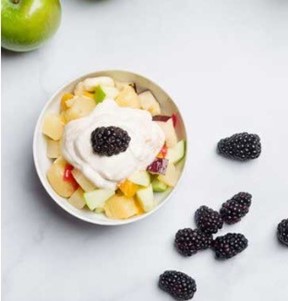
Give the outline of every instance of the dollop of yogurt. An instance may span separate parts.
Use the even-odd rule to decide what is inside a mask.
[[[99,188],[103,188],[116,189],[117,183],[125,179],[138,170],[146,170],[147,166],[151,164],[161,149],[165,141],[165,137],[161,128],[153,121],[150,113],[144,110],[118,106],[116,102],[112,99],[108,99],[97,105],[95,109],[88,116],[75,120],[69,122],[65,127],[62,142],[62,153],[64,158],[72,165],[79,170],[93,183]],[[110,126],[115,126],[127,131],[131,139],[128,147],[125,152],[109,157],[101,156],[94,152],[91,143],[91,134],[97,127],[107,127]]]

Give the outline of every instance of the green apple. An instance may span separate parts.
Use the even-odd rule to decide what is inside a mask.
[[[146,171],[136,171],[136,172],[132,174],[132,175],[128,177],[128,180],[133,183],[138,185],[147,187],[150,183],[150,176],[148,172]]]
[[[107,200],[115,194],[115,191],[110,189],[97,189],[95,190],[90,192],[86,192],[84,193],[84,197],[86,204],[91,211],[95,210],[97,208],[104,208],[104,207],[106,200]]]
[[[9,50],[21,52],[33,50],[41,46],[45,42],[52,37],[59,27],[61,19],[61,5],[59,0],[1,0],[1,16],[2,20],[1,25],[1,39],[2,47]]]
[[[152,210],[155,206],[153,191],[152,185],[149,185],[149,186],[138,190],[136,194],[138,200],[141,206],[145,212],[148,212]]]

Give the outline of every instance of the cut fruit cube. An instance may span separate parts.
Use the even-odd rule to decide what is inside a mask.
[[[50,167],[48,171],[47,176],[49,182],[51,186],[57,194],[63,197],[69,197],[73,194],[76,189],[72,182],[64,180],[65,169],[66,171],[67,162],[61,157],[57,158]]]
[[[50,138],[55,141],[60,140],[60,139],[62,136],[64,128],[64,124],[61,119],[60,115],[56,114],[49,114],[45,116],[42,129],[43,134],[44,134]]]
[[[136,192],[137,199],[139,202],[144,211],[147,212],[151,211],[155,206],[154,196],[153,192],[152,185],[149,185],[148,187],[140,189]]]
[[[106,202],[104,207],[107,217],[115,219],[126,219],[131,217],[140,213],[140,211],[134,198],[129,198],[125,196],[114,195],[108,200]]]
[[[94,98],[97,104],[102,103],[106,96],[106,94],[102,88],[101,86],[97,86],[95,89]]]
[[[158,102],[155,98],[151,91],[146,91],[144,92],[143,92],[138,95],[140,100],[141,107],[145,110],[149,111],[152,115],[152,116],[160,114],[161,112],[160,106]]]
[[[76,86],[74,90],[74,95],[81,96],[82,96],[85,90],[83,82],[79,82]]]
[[[80,170],[74,168],[72,171],[72,174],[77,183],[79,184],[82,189],[86,192],[94,191],[96,188],[96,186],[84,176]]]
[[[47,154],[48,158],[52,159],[56,159],[61,156],[60,145],[60,141],[55,141],[51,139],[47,138]]]
[[[119,90],[115,87],[106,86],[102,86],[102,88],[105,94],[106,94],[106,98],[115,99],[119,94]]]
[[[182,159],[185,155],[185,140],[181,140],[172,148],[168,148],[167,154],[166,158],[169,159],[170,162],[175,163],[176,163]]]
[[[168,160],[164,158],[155,158],[155,160],[147,167],[147,171],[153,174],[165,174],[168,164],[169,160]]]
[[[174,147],[177,143],[177,137],[175,129],[173,125],[173,121],[172,118],[171,118],[166,121],[167,122],[156,121],[163,131],[165,135],[166,144],[168,148],[170,148]]]
[[[158,180],[171,187],[173,187],[175,186],[177,182],[179,177],[179,173],[175,167],[173,163],[169,163],[167,168],[166,171],[165,175],[160,175],[158,176]]]
[[[84,198],[86,203],[88,207],[91,211],[95,210],[97,208],[104,208],[104,205],[107,200],[115,194],[115,191],[110,189],[96,189],[96,190],[89,192],[85,192],[84,194]]]
[[[85,90],[90,91],[95,91],[95,88],[98,86],[109,86],[114,87],[114,81],[111,77],[101,76],[100,77],[88,78],[87,78],[83,81],[83,85],[85,89]]]
[[[136,193],[138,189],[139,188],[137,184],[130,182],[132,181],[126,180],[125,181],[119,184],[118,187],[123,194],[128,197],[133,197]]]
[[[69,203],[73,206],[78,209],[82,209],[85,205],[86,203],[84,197],[84,191],[79,187],[71,196],[68,200]]]
[[[61,111],[65,111],[68,108],[66,102],[74,97],[75,96],[71,93],[67,93],[63,94],[63,95],[61,99],[61,106],[60,104]]]
[[[137,184],[141,186],[145,186],[145,187],[149,185],[150,183],[150,176],[148,172],[146,171],[136,171],[136,172],[132,174],[132,175],[128,177],[128,180],[133,183]]]
[[[65,114],[65,118],[67,122],[87,116],[89,114],[93,111],[96,105],[95,100],[85,97],[78,97],[80,96],[76,97],[73,104],[70,108],[66,110]]]
[[[164,183],[160,181],[159,182],[159,178],[158,180],[157,178],[153,180],[151,184],[154,192],[163,192],[167,190],[168,186]]]
[[[136,92],[136,87],[135,83],[131,82],[124,82],[116,81],[115,84],[116,88],[121,91],[123,89],[128,86],[132,87]]]
[[[140,102],[139,98],[137,94],[133,88],[129,86],[126,86],[121,90],[115,100],[119,106],[135,108],[140,108]]]

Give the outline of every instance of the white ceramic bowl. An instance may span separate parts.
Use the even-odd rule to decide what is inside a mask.
[[[158,204],[153,210],[145,214],[124,220],[117,220],[108,218],[103,214],[99,214],[83,209],[79,210],[68,203],[66,199],[59,196],[51,187],[46,176],[48,170],[52,162],[47,156],[46,147],[46,140],[41,130],[42,130],[43,117],[49,112],[59,112],[60,99],[64,92],[72,92],[77,83],[88,77],[105,76],[110,76],[115,80],[127,82],[134,82],[136,85],[138,93],[147,89],[151,91],[159,102],[162,110],[162,114],[169,115],[173,113],[177,113],[177,120],[176,131],[179,139],[184,139],[187,141],[186,133],[182,117],[176,105],[164,90],[148,79],[133,73],[125,71],[110,70],[90,73],[80,77],[65,85],[56,92],[48,101],[44,107],[38,119],[34,133],[33,152],[35,166],[39,177],[42,184],[50,196],[59,206],[72,215],[84,221],[101,225],[120,225],[135,222],[147,217],[162,207],[171,196],[176,187],[168,190],[163,193],[157,193],[156,200]],[[178,166],[180,170],[180,180],[185,164],[185,157]]]

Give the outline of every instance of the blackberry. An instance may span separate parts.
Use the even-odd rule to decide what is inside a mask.
[[[288,246],[288,219],[284,219],[278,224],[277,231],[277,236],[279,241],[283,244],[287,246]]]
[[[249,211],[249,210],[251,203],[252,195],[248,193],[244,192],[240,192],[232,197],[231,199],[222,204],[222,206],[220,210],[220,214],[224,222],[228,224],[233,224],[241,220],[241,218],[245,216]]]
[[[247,248],[248,244],[248,240],[246,238],[243,234],[230,233],[226,234],[227,235],[217,237],[212,243],[212,247],[215,252],[216,258],[221,259],[228,259],[238,254]]]
[[[183,255],[184,256],[191,256],[196,253],[200,250],[202,250],[206,249],[210,247],[213,239],[212,235],[209,235],[204,233],[197,229],[193,230],[190,228],[179,229],[175,236],[175,246],[179,253]]]
[[[177,271],[169,270],[171,271],[166,271],[162,274],[159,276],[159,280],[158,284],[160,288],[164,291],[168,293],[173,297],[178,300],[187,300],[192,299],[197,289],[195,280],[191,277],[184,273]]]
[[[203,232],[207,234],[212,234],[217,233],[217,231],[223,227],[223,221],[219,213],[210,208],[206,206],[201,206],[195,213],[195,219],[197,227]]]
[[[91,134],[91,142],[94,153],[96,153],[102,156],[113,156],[125,151],[128,147],[131,139],[127,132],[119,127],[110,126],[108,127],[99,127],[94,130]]]
[[[261,146],[260,137],[255,134],[249,134],[246,132],[243,133],[235,134],[230,137],[225,138],[220,140],[217,147],[220,154],[226,157],[233,159],[242,161],[246,161],[251,159],[255,159],[259,157],[261,153]]]

